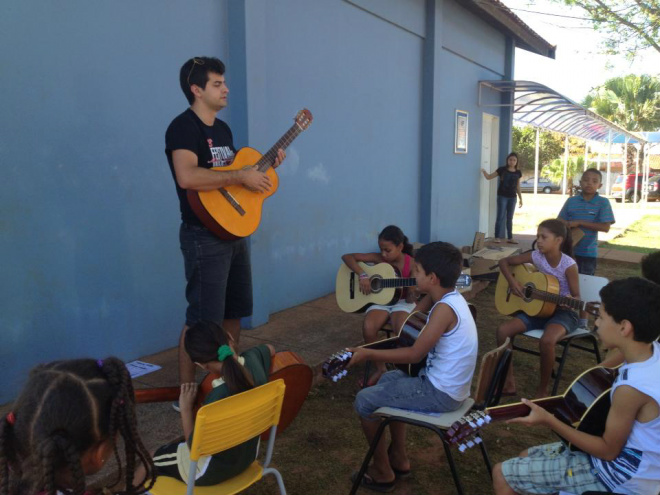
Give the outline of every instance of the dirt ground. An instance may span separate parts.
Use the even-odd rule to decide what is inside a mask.
[[[358,469],[367,449],[352,403],[358,390],[357,380],[361,375],[359,368],[339,383],[326,382],[313,389],[300,414],[289,429],[277,439],[274,460],[284,479],[287,490],[291,495],[331,495],[350,492],[350,474]],[[409,479],[398,482],[394,493],[402,495],[452,495],[456,492],[440,441],[432,432],[418,428],[409,428],[408,443],[413,473]],[[530,446],[555,441],[555,435],[543,428],[528,428],[517,425],[494,424],[483,431],[484,440],[493,463],[512,457]],[[458,469],[466,494],[492,494],[490,478],[478,448],[462,454],[454,451]],[[477,324],[479,335],[480,355],[495,347],[495,328],[508,317],[498,314],[493,303],[495,284],[491,285],[473,300],[478,310]],[[514,358],[518,390],[523,396],[529,397],[535,389],[539,365],[537,357],[516,352]],[[595,364],[593,355],[573,350],[563,373],[561,391],[579,374]],[[597,275],[613,279],[640,275],[639,265],[599,259]],[[271,480],[264,480],[246,491],[250,495],[277,493],[276,484]],[[503,403],[517,401],[508,398]],[[371,493],[361,488],[360,493]]]

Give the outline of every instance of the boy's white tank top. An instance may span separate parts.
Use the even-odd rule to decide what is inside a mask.
[[[635,495],[654,495],[660,493],[660,415],[647,423],[634,422],[631,432],[625,445],[618,457],[612,461],[605,461],[591,456],[592,464],[597,471],[597,477],[615,493]],[[611,397],[619,386],[628,385],[651,397],[660,405],[660,344],[653,342],[653,356],[644,362],[625,364],[619,370],[619,374],[611,390]]]
[[[468,398],[470,394],[470,387],[476,364],[478,345],[476,326],[467,302],[461,294],[455,291],[445,294],[429,311],[427,322],[436,306],[441,303],[447,304],[456,313],[457,325],[443,334],[428,355],[426,365],[426,375],[435,387],[459,402]]]

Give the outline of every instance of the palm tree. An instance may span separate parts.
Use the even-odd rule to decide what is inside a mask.
[[[642,131],[654,131],[660,128],[660,82],[658,78],[647,75],[630,75],[610,79],[601,86],[594,88],[583,102],[583,106],[633,132]]]
[[[633,132],[646,131],[655,131],[660,129],[660,79],[647,75],[631,75],[609,79],[601,86],[594,88],[581,104],[605,118]],[[632,161],[635,153],[632,145],[628,145],[627,155],[629,169],[632,165]],[[644,157],[640,155],[640,162]]]
[[[567,180],[566,182],[569,195],[572,195],[573,191],[573,179],[581,174],[584,168],[584,156],[578,156],[576,157],[569,157],[567,165]],[[554,160],[549,164],[543,167],[541,174],[549,179],[554,183],[561,184],[563,179],[564,171],[564,158],[559,158]]]

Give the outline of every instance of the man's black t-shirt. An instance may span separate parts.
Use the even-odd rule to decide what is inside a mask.
[[[165,137],[167,159],[175,184],[180,204],[182,222],[193,225],[202,225],[190,206],[184,189],[180,188],[177,182],[172,160],[172,151],[180,149],[190,150],[198,156],[198,166],[205,168],[228,166],[232,163],[236,151],[233,144],[233,137],[229,126],[223,121],[216,119],[212,127],[203,123],[195,113],[189,108],[173,120],[167,129]]]
[[[499,182],[497,194],[499,196],[510,198],[515,198],[517,194],[517,186],[518,180],[522,177],[522,173],[518,170],[511,172],[505,167],[499,167],[496,171],[499,177]]]

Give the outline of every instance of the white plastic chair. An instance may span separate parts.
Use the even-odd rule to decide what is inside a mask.
[[[556,396],[562,372],[571,347],[594,354],[597,365],[601,360],[600,351],[598,345],[598,341],[594,333],[585,328],[579,328],[558,342],[563,348],[561,355],[555,358],[559,365],[556,373],[551,395]],[[581,300],[589,302],[600,301],[599,291],[610,282],[607,278],[580,274],[579,279],[580,292]],[[544,329],[535,329],[524,332],[520,335],[538,340],[543,336]],[[538,356],[540,353],[536,350],[516,345],[515,340],[511,347],[515,350]],[[576,342],[581,340],[586,341],[590,345],[589,347]]]

